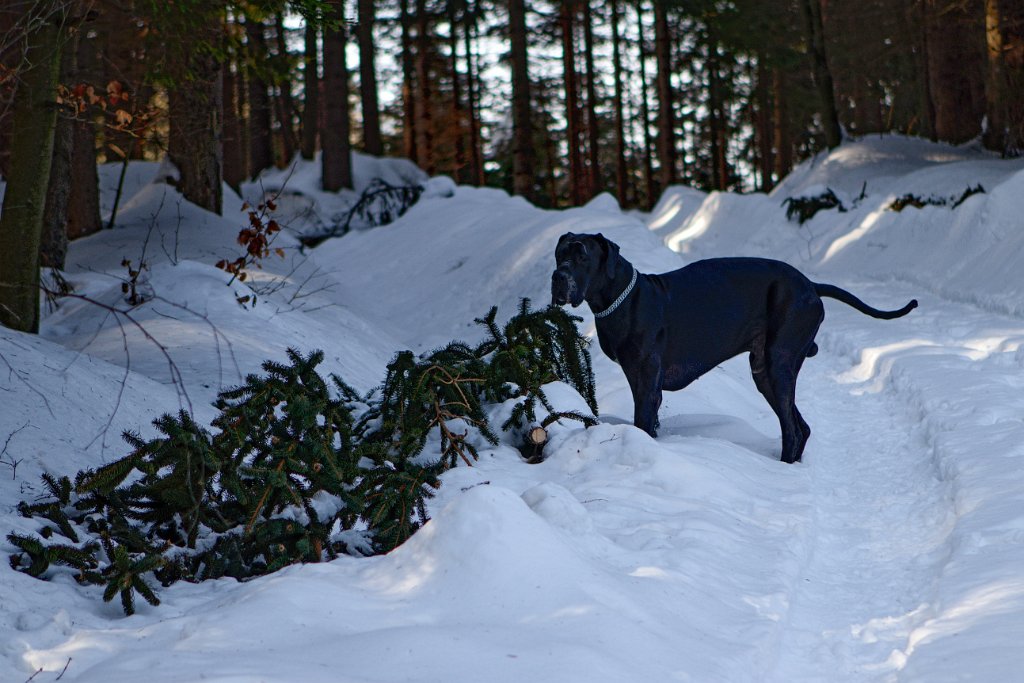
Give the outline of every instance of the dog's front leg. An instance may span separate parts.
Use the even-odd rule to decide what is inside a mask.
[[[630,386],[634,401],[634,425],[648,433],[651,437],[655,437],[658,425],[658,412],[662,399],[662,367],[660,355],[653,353],[635,359],[630,362],[623,361],[623,368]]]

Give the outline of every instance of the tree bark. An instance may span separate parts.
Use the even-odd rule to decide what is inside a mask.
[[[220,35],[219,25],[208,28],[202,36],[187,33],[180,36],[179,55],[188,61],[175,76],[175,82],[168,90],[169,132],[168,143],[168,157],[179,169],[178,189],[187,200],[209,211],[220,214],[222,209],[222,123],[221,119],[223,88],[220,65],[210,49],[200,49],[200,44],[215,45]]]
[[[419,165],[430,175],[435,174],[433,115],[433,91],[430,66],[431,42],[431,23],[426,0],[416,0],[416,39],[415,68],[416,87],[415,96],[416,127],[417,139],[416,143]]]
[[[65,105],[59,107],[55,128],[51,163],[45,203],[40,249],[40,262],[43,267],[63,270],[68,243],[67,228],[70,195],[72,184],[72,158],[74,143],[74,117],[77,113],[76,107]],[[62,48],[59,82],[67,84],[74,77],[77,69],[76,56],[78,32],[73,32]]]
[[[509,0],[509,26],[511,50],[512,79],[513,161],[513,192],[524,197],[530,201],[534,200],[535,161],[531,104],[531,88],[528,65],[527,30],[525,18],[525,4],[523,0]]]
[[[771,191],[774,186],[773,171],[773,159],[771,116],[772,107],[769,87],[770,73],[767,63],[767,56],[762,52],[758,52],[755,76],[756,81],[755,90],[755,103],[754,114],[752,124],[755,132],[758,154],[757,165],[760,177],[760,183],[759,190],[766,193]]]
[[[304,104],[302,120],[302,130],[301,153],[302,157],[307,160],[313,160],[315,155],[319,130],[319,120],[320,112],[319,99],[320,81],[318,73],[318,30],[315,24],[307,21],[305,29],[305,47],[303,61]]]
[[[792,144],[789,132],[788,107],[788,101],[787,97],[788,89],[785,76],[779,67],[774,67],[772,71],[773,127],[774,166],[775,176],[781,181],[790,171],[793,165]]]
[[[376,20],[374,0],[358,0],[358,38],[360,57],[360,88],[363,123],[363,133],[364,151],[370,155],[381,156],[383,152],[376,71],[374,58],[375,50],[373,35],[373,28]]]
[[[419,152],[417,141],[419,136],[417,128],[419,120],[417,114],[415,64],[414,66],[413,44],[411,32],[412,26],[412,18],[409,12],[409,0],[400,0],[401,48],[403,118],[403,148],[405,156],[419,166]]]
[[[569,168],[568,181],[570,198],[574,207],[583,204],[585,194],[583,168],[581,153],[581,128],[578,86],[578,77],[575,64],[575,41],[574,36],[575,14],[575,0],[565,0],[561,6],[560,17],[563,59],[563,78],[565,94],[568,141]]]
[[[325,119],[322,135],[322,184],[325,191],[337,192],[340,188],[352,188],[349,104],[349,88],[346,58],[346,29],[343,17],[343,0],[331,0],[329,6],[338,22],[336,26],[326,29],[324,36],[324,97]]]
[[[13,103],[10,167],[0,220],[0,243],[6,246],[0,250],[0,323],[15,330],[37,333],[39,328],[39,252],[57,116],[55,97],[59,76],[61,57],[60,47],[63,15],[46,6],[50,13],[27,38],[26,62],[28,66],[22,74]]]
[[[835,100],[835,90],[827,57],[820,0],[803,0],[802,4],[805,22],[805,27],[813,68],[813,80],[817,90],[826,144],[831,149],[841,145],[842,137]]]
[[[102,59],[96,64],[94,84],[101,90],[109,81],[118,81],[133,101],[144,107],[154,93],[154,89],[147,81],[146,53],[143,47],[144,41],[140,39],[135,10],[130,2],[102,2],[96,21],[90,27],[96,34]],[[102,130],[102,137],[108,160],[120,160],[122,151],[129,159],[138,160],[145,158],[143,140],[128,130],[116,130],[107,125]]]
[[[676,165],[677,161],[675,130],[674,96],[671,81],[672,66],[671,51],[671,38],[665,0],[654,0],[655,28],[655,51],[657,67],[658,117],[657,125],[658,129],[657,145],[658,149],[660,191],[663,192],[677,181]]]
[[[222,152],[224,181],[237,192],[248,175],[245,150],[245,143],[242,130],[240,91],[243,85],[238,71],[232,68],[231,62],[227,61],[222,65],[223,111],[222,119],[223,123]]]
[[[0,88],[0,178],[8,177],[10,170],[10,157],[12,138],[12,106],[14,88]],[[18,8],[8,3],[0,3],[0,36],[13,36],[20,12]],[[23,59],[22,44],[16,41],[12,41],[16,44],[8,44],[7,49],[0,52],[0,61],[9,68],[16,67],[21,64]]]
[[[712,164],[711,175],[712,186],[715,190],[722,191],[726,190],[728,185],[728,172],[726,156],[727,148],[727,135],[722,88],[722,79],[718,40],[712,26],[709,23],[706,66],[708,77],[708,122],[711,160]]]
[[[461,184],[466,163],[465,137],[463,123],[462,93],[461,78],[458,67],[458,10],[456,0],[448,0],[449,26],[449,40],[451,89],[451,133],[454,137],[454,152],[451,176],[456,183]]]
[[[985,146],[1006,156],[1019,155],[1024,149],[1024,6],[1005,0],[985,0],[985,22],[987,53],[986,107],[987,125],[983,139]]]
[[[279,67],[279,75],[276,83],[278,90],[276,111],[280,125],[280,147],[284,164],[290,163],[299,145],[296,135],[294,122],[296,109],[292,93],[291,62],[287,44],[287,39],[283,13],[278,12],[275,17],[275,30],[276,56]]]
[[[245,25],[249,68],[247,76],[248,86],[248,105],[249,113],[248,122],[250,177],[255,177],[264,170],[274,165],[270,98],[268,94],[268,84],[255,65],[263,62],[267,55],[267,46],[262,22],[247,18]]]
[[[614,94],[613,98],[616,170],[615,174],[616,182],[616,195],[620,205],[624,206],[627,202],[628,180],[625,151],[626,147],[624,128],[622,63],[621,52],[620,17],[620,0],[612,0],[611,6],[612,54],[612,61],[614,81]]]
[[[601,180],[599,156],[600,137],[596,109],[597,105],[596,78],[594,63],[594,41],[592,27],[592,16],[590,0],[583,0],[584,53],[586,77],[586,88],[587,100],[586,104],[588,143],[588,160],[587,187],[586,196],[588,200],[599,193],[602,189],[603,184]]]
[[[974,138],[981,132],[981,120],[985,112],[984,94],[977,87],[984,82],[984,49],[983,16],[972,12],[973,5],[951,5],[943,0],[925,0],[925,20],[927,33],[929,84],[935,112],[935,131],[937,139],[959,145]]]
[[[66,230],[68,239],[72,240],[95,233],[102,229],[98,188],[99,184],[96,153],[96,138],[95,125],[90,121],[76,121],[72,123],[73,145],[71,159],[72,166],[71,175],[72,181],[69,195]]]
[[[638,47],[640,70],[641,120],[642,134],[644,149],[643,160],[645,197],[646,197],[645,205],[648,210],[652,209],[655,201],[654,174],[653,169],[654,143],[650,130],[650,109],[647,85],[647,56],[648,52],[644,38],[643,0],[638,0],[636,6],[637,20],[639,31]]]
[[[66,230],[68,239],[72,240],[97,232],[103,228],[100,213],[96,144],[96,127],[93,121],[86,119],[75,119],[72,123],[71,186],[68,201],[67,221]],[[83,75],[91,74],[96,64],[96,42],[84,31],[80,36],[76,55],[77,71]]]
[[[470,121],[470,165],[472,182],[482,186],[485,182],[480,135],[479,102],[475,51],[473,45],[473,35],[476,29],[475,21],[472,17],[473,13],[469,11],[468,3],[464,3],[464,39],[467,64],[467,80],[468,102]]]

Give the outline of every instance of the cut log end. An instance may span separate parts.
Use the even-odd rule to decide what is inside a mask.
[[[543,449],[548,439],[548,435],[545,428],[538,426],[530,429],[525,436],[525,442],[520,448],[521,453],[526,461],[531,464],[541,463],[544,459]]]

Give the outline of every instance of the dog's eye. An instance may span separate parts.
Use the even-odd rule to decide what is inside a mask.
[[[567,259],[574,263],[578,263],[584,260],[587,256],[587,249],[582,243],[575,243],[571,252]]]

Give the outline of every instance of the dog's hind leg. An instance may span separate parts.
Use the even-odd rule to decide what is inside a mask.
[[[818,300],[817,305],[808,306],[796,311],[790,310],[785,318],[775,328],[768,331],[764,348],[766,384],[771,390],[771,398],[766,397],[779,419],[782,433],[782,462],[792,463],[800,461],[811,431],[795,404],[796,381],[804,360],[818,350],[814,338],[823,317],[823,308]]]
[[[779,420],[782,434],[782,448],[781,461],[788,463],[798,462],[801,458],[802,452],[809,436],[810,430],[795,404],[795,393],[798,368],[801,358],[797,361],[790,353],[774,351],[769,354],[766,380],[772,392],[769,402]]]

